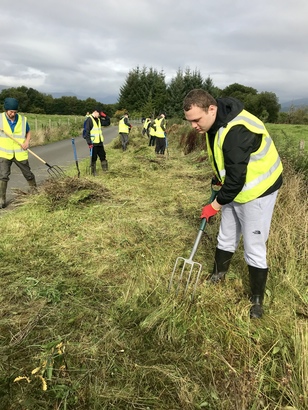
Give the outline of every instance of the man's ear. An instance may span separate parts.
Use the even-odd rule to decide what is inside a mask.
[[[210,105],[208,108],[208,114],[211,114],[209,115],[215,116],[217,111],[217,106],[213,105]]]

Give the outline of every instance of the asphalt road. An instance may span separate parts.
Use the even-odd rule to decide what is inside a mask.
[[[66,168],[75,164],[74,151],[73,153],[72,138],[67,139],[43,146],[29,148],[51,166],[56,165],[65,171]],[[10,178],[7,190],[7,202],[8,204],[13,201],[15,196],[18,195],[18,189],[27,192],[28,188],[28,184],[18,168],[15,164],[12,164]],[[29,152],[29,161],[31,169],[35,176],[38,185],[51,176],[47,173],[48,167]],[[78,161],[89,158],[89,150],[86,142],[81,136],[76,138],[75,139],[75,143]],[[106,145],[118,136],[118,126],[110,126],[103,129],[104,139],[104,145]]]

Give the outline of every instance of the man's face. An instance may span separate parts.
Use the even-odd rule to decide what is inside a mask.
[[[6,110],[7,117],[11,120],[13,121],[14,120],[17,113],[17,111],[15,110],[8,110],[7,112]]]
[[[184,111],[186,120],[190,122],[192,126],[198,133],[202,133],[206,132],[210,129],[213,124],[215,120],[217,111],[217,107],[213,105],[210,105],[207,112],[206,112],[201,108],[195,105],[192,105],[189,111]]]

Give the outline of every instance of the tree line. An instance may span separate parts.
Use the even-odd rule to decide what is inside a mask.
[[[266,91],[260,92],[251,87],[235,83],[221,89],[215,85],[210,77],[203,78],[199,70],[192,70],[188,68],[184,70],[179,69],[169,83],[166,82],[165,72],[151,68],[137,66],[128,73],[124,83],[120,88],[118,102],[114,104],[106,104],[99,102],[92,98],[81,100],[74,96],[64,96],[54,99],[52,95],[42,93],[34,89],[23,86],[15,88],[3,89],[0,94],[0,104],[7,97],[13,97],[18,99],[20,103],[20,111],[27,113],[69,115],[83,115],[87,112],[91,112],[97,104],[112,117],[117,117],[124,111],[128,111],[131,117],[154,117],[161,112],[165,112],[168,118],[176,118],[183,119],[182,103],[185,96],[191,89],[198,88],[206,90],[216,98],[221,97],[233,97],[242,101],[246,109],[265,122],[298,123],[305,123],[301,112],[301,121],[293,110],[292,117],[286,113],[280,113],[280,105],[275,93]],[[308,121],[307,115],[304,116]]]

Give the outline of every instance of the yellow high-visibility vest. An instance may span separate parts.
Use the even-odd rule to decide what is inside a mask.
[[[157,125],[156,118],[153,122],[151,121],[150,129],[149,134],[150,132],[150,136],[155,137],[156,135],[156,129]],[[154,128],[152,126],[153,124]]]
[[[148,126],[151,121],[150,119],[145,119],[144,124],[143,122],[143,127],[146,131],[148,127]]]
[[[223,144],[226,136],[232,127],[238,125],[243,125],[249,130],[254,133],[262,135],[262,141],[258,150],[250,155],[250,159],[247,167],[247,171],[245,183],[240,193],[235,197],[234,201],[240,203],[245,203],[257,198],[269,189],[276,181],[282,172],[283,168],[279,155],[273,142],[263,122],[256,117],[243,109],[234,119],[229,122],[225,128],[221,127],[215,135],[214,144],[214,152],[212,152],[209,142],[208,134],[206,133],[207,147],[210,163],[216,175],[217,170],[214,164],[214,157],[218,170],[218,179],[223,183],[226,175],[224,162],[223,149]]]
[[[156,137],[159,138],[165,138],[165,132],[161,125],[164,120],[164,118],[162,117],[158,119],[156,119]]]
[[[104,141],[100,120],[98,118],[98,125],[97,123],[93,117],[92,115],[88,116],[91,118],[93,126],[90,132],[90,136],[92,143],[96,144]]]
[[[17,161],[22,161],[28,159],[28,151],[23,149],[19,144],[7,136],[1,133],[0,138],[0,157],[8,159],[15,157]],[[26,128],[27,118],[18,114],[18,119],[14,129],[14,133],[13,134],[7,119],[5,112],[3,112],[0,117],[0,128],[4,130],[8,134],[12,135],[20,144],[24,143],[26,136]]]
[[[123,117],[119,122],[119,133],[129,133],[129,127],[124,121],[126,117]]]

